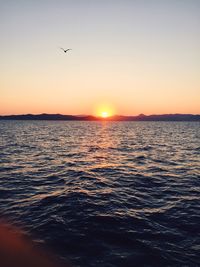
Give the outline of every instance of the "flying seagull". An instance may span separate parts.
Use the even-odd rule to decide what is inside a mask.
[[[69,51],[69,50],[73,50],[69,48],[68,49],[64,49],[60,47],[60,49],[62,49],[65,53]]]

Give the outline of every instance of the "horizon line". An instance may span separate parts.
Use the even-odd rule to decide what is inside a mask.
[[[49,113],[44,112],[40,113],[29,113],[11,114],[0,114],[1,117],[12,116],[24,116],[31,115],[35,116],[44,115],[56,115],[67,116],[82,117],[86,117],[90,116],[92,117],[101,118],[101,116],[92,114],[71,114],[53,113]],[[130,115],[116,114],[106,117],[109,118],[118,116],[125,117],[133,117],[144,116],[148,117],[149,116],[153,116],[176,115],[189,115],[196,116],[200,115],[200,113],[166,113],[154,113],[146,115],[147,114],[141,113],[136,115]]]
[[[34,120],[37,121],[123,121],[121,122],[130,121],[128,122],[135,121],[200,121],[200,115],[195,114],[181,114],[177,113],[175,114],[171,114],[147,115],[141,114],[137,116],[132,116],[116,115],[104,117],[103,116],[83,115],[71,115],[55,114],[51,114],[44,113],[40,114],[31,114],[13,115],[9,115],[1,116],[0,114],[0,120],[6,120],[4,121],[14,120],[21,121],[19,120],[26,121]]]

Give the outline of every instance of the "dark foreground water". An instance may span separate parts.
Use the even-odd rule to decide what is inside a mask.
[[[100,267],[176,266],[200,266],[200,124],[195,122],[92,122],[0,121],[0,211],[1,217],[6,217],[13,223],[24,227],[29,234],[50,247],[62,258],[70,259],[74,266],[89,267],[94,266]]]

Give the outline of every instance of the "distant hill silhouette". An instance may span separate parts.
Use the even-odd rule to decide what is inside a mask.
[[[200,121],[200,115],[186,114],[172,114],[152,115],[147,115],[141,114],[137,116],[128,116],[116,115],[106,118],[97,117],[90,115],[81,115],[77,116],[73,115],[51,114],[48,114],[44,113],[43,114],[33,115],[35,114],[14,115],[10,115],[0,116],[0,120],[51,120],[60,121],[58,120],[67,121]]]

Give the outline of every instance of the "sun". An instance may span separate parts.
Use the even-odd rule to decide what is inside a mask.
[[[102,111],[100,115],[102,118],[106,118],[109,117],[109,112],[107,111]]]
[[[96,104],[95,111],[96,112],[94,112],[97,117],[104,119],[108,118],[113,116],[115,112],[115,109],[112,104],[106,103],[102,103],[97,105]]]

